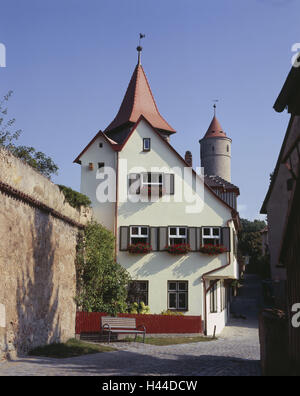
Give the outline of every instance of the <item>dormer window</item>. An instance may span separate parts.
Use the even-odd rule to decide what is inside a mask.
[[[143,151],[150,151],[151,147],[151,139],[149,138],[144,138],[143,141]]]

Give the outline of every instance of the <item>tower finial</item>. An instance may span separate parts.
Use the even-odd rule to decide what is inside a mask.
[[[145,34],[140,33],[139,36],[139,44],[137,48],[138,54],[138,65],[142,64],[141,63],[141,52],[143,48],[142,49],[141,42],[141,38],[142,40],[145,36]]]
[[[216,102],[217,104],[219,100],[217,99],[213,100],[213,102],[215,102],[213,106],[214,108],[214,116],[216,116],[216,109],[217,107]]]

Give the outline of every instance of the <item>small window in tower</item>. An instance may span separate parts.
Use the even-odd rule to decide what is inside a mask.
[[[227,145],[227,152],[229,152],[229,145]]]
[[[103,143],[99,143],[99,148],[102,148],[103,147]]]

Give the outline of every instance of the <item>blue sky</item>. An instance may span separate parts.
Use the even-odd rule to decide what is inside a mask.
[[[277,114],[272,108],[291,66],[292,44],[300,42],[299,33],[300,0],[150,0],[25,0],[0,0],[0,42],[5,44],[7,52],[7,68],[0,68],[0,95],[12,89],[15,93],[9,104],[9,114],[17,119],[17,127],[23,130],[19,143],[33,146],[51,156],[60,167],[59,176],[53,178],[54,182],[80,189],[80,166],[72,163],[74,159],[98,131],[105,128],[113,119],[119,107],[137,60],[136,48],[140,31],[144,33],[142,62],[161,114],[178,131],[171,143],[182,156],[187,149],[192,151],[194,165],[200,165],[199,140],[206,131],[213,115],[213,100],[219,98],[217,115],[227,135],[232,138],[232,182],[240,187],[241,216],[252,219],[257,217],[269,183],[269,174],[273,171],[289,118],[287,113]]]

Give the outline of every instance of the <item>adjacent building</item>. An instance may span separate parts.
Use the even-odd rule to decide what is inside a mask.
[[[289,373],[300,375],[300,332],[299,328],[300,322],[295,315],[299,312],[300,294],[300,186],[299,178],[300,174],[300,68],[295,66],[291,70],[274,107],[277,112],[282,112],[286,109],[291,115],[289,123],[278,158],[275,170],[272,176],[270,186],[261,211],[268,215],[268,245],[271,258],[272,276],[276,286],[281,284],[285,286],[277,289],[276,304],[284,308],[287,314],[289,331],[288,338],[289,349],[288,354],[290,362]]]
[[[139,58],[117,115],[104,131],[99,131],[74,161],[81,165],[81,191],[91,199],[95,218],[116,235],[116,260],[128,270],[145,303],[150,306],[150,311],[157,314],[167,310],[179,311],[189,315],[201,315],[207,335],[222,330],[229,316],[230,286],[233,280],[238,278],[237,245],[237,234],[240,224],[235,202],[240,190],[230,182],[231,139],[226,136],[215,116],[201,143],[201,154],[205,175],[193,169],[191,152],[187,152],[184,159],[169,142],[176,131],[160,114],[141,63],[141,47],[138,47]]]

